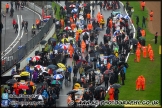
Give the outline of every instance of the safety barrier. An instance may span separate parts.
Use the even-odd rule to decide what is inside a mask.
[[[7,76],[11,75],[11,70],[12,68],[16,68],[15,64],[20,63],[20,69],[24,68],[27,63],[28,62],[23,62],[27,60],[25,58],[30,54],[32,50],[37,48],[37,45],[39,45],[39,43],[43,38],[50,39],[45,37],[49,37],[49,36],[46,35],[49,34],[50,34],[50,37],[53,35],[55,29],[54,28],[53,19],[53,15],[50,16],[52,16],[45,25],[44,24],[42,28],[41,26],[41,30],[31,39],[27,41],[27,43],[17,50],[11,54],[10,53],[10,57],[3,60],[1,60],[2,67],[1,68],[1,75]],[[28,8],[29,7],[32,9],[36,10],[36,12],[40,13],[40,14],[42,13],[39,11],[43,11],[37,6],[35,6],[35,9],[34,8],[34,4],[29,2],[28,4]],[[51,28],[52,27],[52,32],[53,33],[49,32]]]

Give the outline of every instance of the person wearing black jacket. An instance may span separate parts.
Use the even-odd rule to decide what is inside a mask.
[[[139,16],[136,16],[136,24],[138,27],[139,20]]]
[[[108,82],[109,78],[108,75],[104,75],[105,87],[108,88]]]
[[[142,22],[142,28],[145,27],[146,29],[146,25],[145,21],[146,23],[146,19],[143,15]]]
[[[118,100],[119,89],[116,88],[114,92],[114,100]]]
[[[120,73],[121,81],[122,85],[126,85],[124,83],[124,70],[122,69],[121,68]]]
[[[0,30],[0,31],[2,35],[3,24],[1,21]]]
[[[15,27],[15,33],[18,33],[18,24],[16,22]]]

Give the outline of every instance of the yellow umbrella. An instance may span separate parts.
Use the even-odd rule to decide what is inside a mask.
[[[81,87],[79,83],[75,83],[74,88],[75,89],[79,89]]]
[[[82,33],[83,30],[80,29],[76,31],[80,32],[78,33]]]
[[[31,74],[29,72],[25,71],[24,71],[20,73],[20,76],[29,76]]]
[[[58,67],[63,69],[66,70],[66,66],[65,65],[61,63],[57,63]]]
[[[68,39],[69,38],[63,38],[61,41],[63,44],[65,40],[68,42],[69,42]]]

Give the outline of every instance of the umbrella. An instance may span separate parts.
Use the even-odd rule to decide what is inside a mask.
[[[113,87],[115,89],[120,88],[122,86],[119,84],[114,84],[110,86]]]
[[[132,42],[130,43],[134,45],[138,43],[138,40],[133,38],[129,41]]]
[[[126,63],[124,62],[120,62],[119,61],[118,66],[124,65]]]
[[[91,35],[90,34],[89,32],[84,32],[80,35],[82,36],[86,34],[85,33],[87,33],[87,35]]]
[[[51,68],[52,69],[56,69],[58,67],[56,65],[50,64],[52,65],[48,65],[47,68],[50,69]]]
[[[22,77],[19,75],[15,75],[12,77],[16,78],[17,77]]]
[[[60,81],[56,80],[54,80],[50,83],[53,84],[61,84]]]
[[[40,100],[44,100],[46,98],[41,95],[37,95],[35,98],[35,99]]]
[[[68,48],[68,45],[64,44],[63,45],[62,43],[61,48],[65,50]]]
[[[74,8],[77,6],[73,4],[68,7]]]
[[[68,42],[68,38],[64,38],[60,40],[62,41],[60,42],[64,43],[65,41]]]
[[[66,66],[65,65],[61,63],[57,63],[58,67],[63,69],[66,70]]]
[[[44,76],[44,79],[54,80],[53,79],[51,76]]]
[[[35,85],[34,82],[30,81],[28,81],[24,83],[28,84],[26,85],[34,86]]]
[[[67,26],[63,29],[66,30],[71,30],[71,27]]]
[[[48,42],[56,42],[56,39],[51,37],[51,38],[48,39]]]
[[[116,30],[113,35],[114,35],[115,38],[116,34],[120,32],[120,30]]]
[[[73,90],[72,90],[68,92],[67,95],[76,93],[77,92],[79,91]]]
[[[48,74],[48,72],[46,71],[44,71],[39,74],[39,75],[46,74],[44,73]]]
[[[31,57],[30,57],[25,60],[28,62],[31,60],[32,60]]]
[[[20,76],[29,76],[31,74],[29,72],[25,71],[24,71],[20,73]]]
[[[82,86],[78,83],[75,83],[74,85],[74,89],[80,88]]]
[[[100,31],[103,30],[99,27],[98,27],[94,30],[96,31]]]
[[[106,74],[107,74],[111,71],[109,70],[107,70],[103,73]]]
[[[102,86],[97,86],[95,89],[95,91],[106,90],[107,88],[101,85]]]
[[[44,40],[43,40],[39,43],[42,45],[43,45],[48,41]]]
[[[56,74],[55,76],[54,74],[54,79],[57,79],[55,80],[63,78],[62,74]]]
[[[40,65],[36,65],[33,67],[35,67],[39,70],[43,68],[44,67]]]
[[[118,17],[119,19],[123,17],[123,15],[119,13],[119,14],[116,15],[117,19]],[[115,12],[114,11],[114,13],[115,13]]]
[[[125,19],[129,19],[131,18],[127,15],[125,15],[124,17]]]
[[[73,13],[77,13],[79,11],[77,10],[79,9],[75,8],[70,12]]]
[[[26,85],[22,85],[22,84],[17,87],[20,89],[28,89],[30,88]]]
[[[6,84],[15,84],[13,83],[18,82],[14,79],[8,79],[10,80],[6,81]]]
[[[65,70],[61,68],[60,68],[55,71],[57,72],[63,72]]]
[[[85,72],[90,72],[96,70],[94,69],[89,69]]]
[[[33,58],[32,56],[32,61],[39,61],[41,57],[39,56],[34,56]]]
[[[78,62],[77,64],[77,68],[79,68],[81,66],[82,62]]]

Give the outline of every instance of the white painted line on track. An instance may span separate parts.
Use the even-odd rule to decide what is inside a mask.
[[[134,33],[133,33],[133,38],[135,38],[135,32],[137,32],[135,31],[135,28],[132,22],[133,31],[134,31]],[[128,54],[126,58],[125,62],[127,62],[128,58],[129,58],[130,52]],[[124,4],[122,2],[120,2],[124,8]],[[125,8],[125,12],[128,15],[126,8]],[[132,49],[133,45],[130,46],[130,49]],[[130,19],[131,20],[131,19]],[[131,22],[131,21],[130,21]]]
[[[27,7],[24,7],[27,9],[38,15],[41,21],[42,18],[39,13],[34,11],[31,9]]]
[[[19,35],[20,35],[20,27],[22,26],[20,25],[21,23],[19,19],[19,15],[17,15],[17,20],[18,20],[18,33],[17,36],[14,41],[9,45],[9,47],[5,50],[5,54],[1,58],[4,58],[6,54],[7,55],[11,51],[12,47],[11,46],[13,46],[13,44],[15,44],[16,41],[19,38]],[[8,49],[9,51],[7,51]],[[2,55],[2,52],[1,55]],[[10,49],[10,50],[9,50]],[[6,51],[7,51],[7,52]]]

